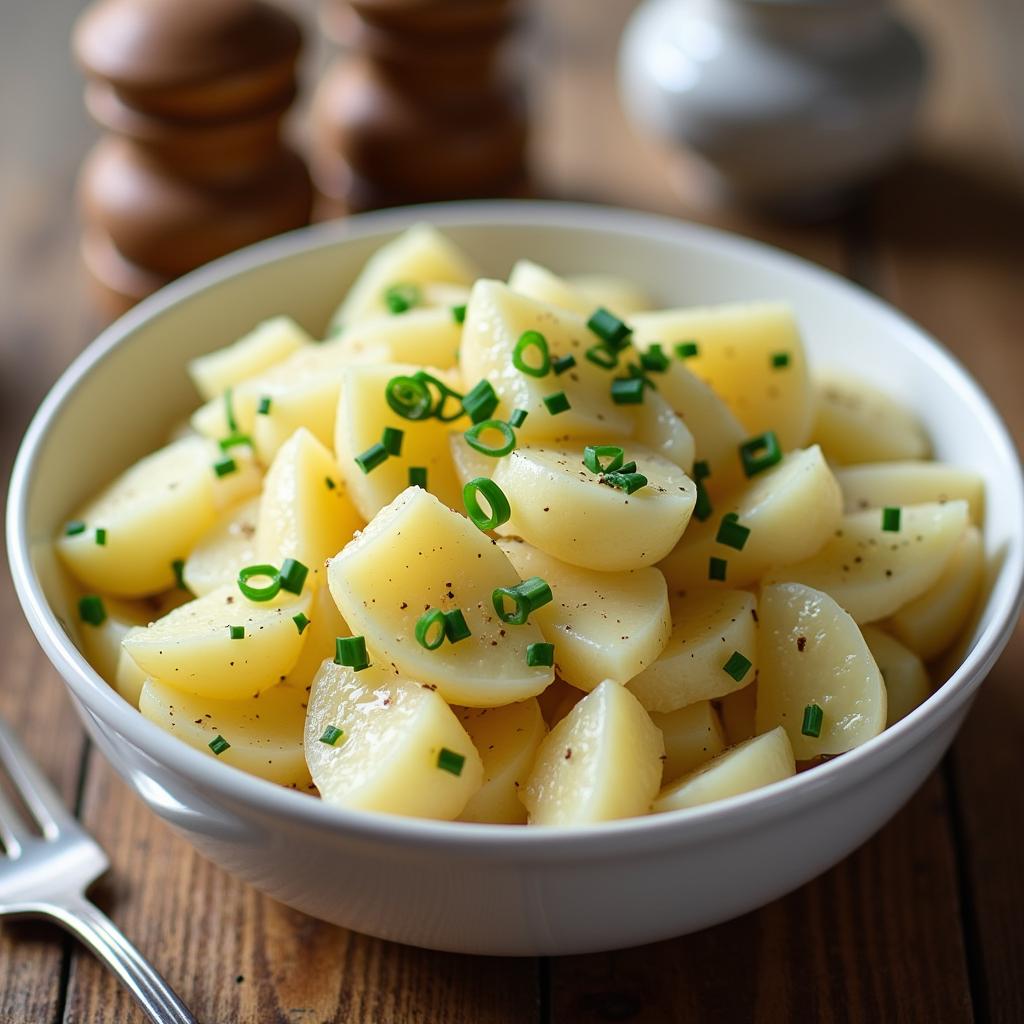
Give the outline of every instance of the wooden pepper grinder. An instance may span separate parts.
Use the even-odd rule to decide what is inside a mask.
[[[107,132],[88,156],[79,175],[79,199],[83,222],[82,253],[86,266],[106,305],[118,313],[176,276],[239,247],[309,222],[313,190],[303,160],[280,141],[281,122],[296,95],[296,63],[302,39],[293,17],[264,0],[98,0],[79,17],[72,47],[88,78],[84,101],[91,115]]]
[[[519,194],[525,189],[527,125],[523,80],[509,45],[521,14],[522,0],[324,0],[323,28],[346,51],[325,75],[314,100],[313,174],[329,208],[352,211],[424,201]]]

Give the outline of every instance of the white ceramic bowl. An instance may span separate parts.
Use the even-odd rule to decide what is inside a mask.
[[[948,353],[900,314],[838,277],[776,250],[697,226],[630,212],[561,204],[469,203],[373,214],[295,232],[232,255],[173,284],[114,324],[74,362],[43,401],[13,469],[6,533],[14,581],[32,630],[62,676],[93,739],[142,799],[213,861],[284,903],[351,929],[419,946],[481,954],[566,954],[639,944],[695,930],[746,912],[797,887],[841,859],[887,821],[923,781],[949,746],[980,684],[1006,642],[1020,606],[1024,544],[1024,499],[1019,464],[1007,432],[981,390]],[[794,303],[815,362],[841,365],[876,380],[916,409],[930,430],[938,456],[977,469],[987,480],[986,544],[992,568],[989,593],[962,665],[942,688],[905,720],[850,754],[785,782],[708,807],[587,828],[533,829],[443,823],[345,811],[242,773],[181,743],[141,717],[92,671],[61,626],[64,599],[47,543],[77,505],[128,463],[154,447],[196,401],[184,369],[187,358],[228,343],[262,318],[287,311],[316,334],[370,252],[409,223],[431,219],[474,256],[487,274],[505,276],[516,257],[529,256],[562,272],[620,272],[647,284],[663,304],[783,297]]]

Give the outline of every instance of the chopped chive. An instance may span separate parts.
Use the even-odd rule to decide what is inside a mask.
[[[612,445],[585,446],[582,460],[587,469],[596,474],[612,473],[621,469],[623,465],[624,451],[621,447]],[[607,459],[607,462],[602,462],[602,459]]]
[[[509,502],[502,490],[495,482],[485,477],[479,477],[467,482],[463,489],[463,499],[469,518],[480,530],[485,532],[497,529],[510,519],[511,511]],[[482,496],[489,507],[489,513],[485,514],[480,505],[478,496]]]
[[[818,705],[813,703],[805,706],[801,734],[814,738],[820,737],[824,716],[823,709]]]
[[[708,462],[704,460],[698,460],[694,462],[693,473],[694,479],[703,479],[711,476],[711,470]]]
[[[93,626],[99,626],[106,620],[107,616],[104,604],[100,596],[94,595],[83,595],[78,602],[79,617],[82,621]]]
[[[780,369],[788,367],[790,362],[790,354],[787,352],[777,352],[772,354],[771,359],[771,365],[773,369]]]
[[[353,459],[365,475],[380,465],[388,458],[389,452],[382,443],[378,442]]]
[[[319,738],[319,742],[323,743],[330,746],[335,746],[340,738],[344,735],[344,731],[330,723],[325,729]]]
[[[599,482],[617,489],[625,491],[628,496],[648,484],[648,478],[642,474],[634,472],[618,472],[604,474]]]
[[[301,594],[304,585],[309,571],[307,566],[293,558],[286,558],[282,564],[279,574],[281,589],[296,595]]]
[[[381,443],[389,455],[396,456],[400,456],[404,437],[404,433],[401,429],[389,427],[385,427],[382,436]]]
[[[782,460],[783,454],[776,435],[773,431],[767,431],[762,434],[752,437],[739,446],[739,452],[744,471],[748,478],[774,466]]]
[[[452,751],[447,748],[442,747],[438,755],[437,762],[437,767],[456,776],[461,776],[465,761],[465,756]]]
[[[462,398],[462,407],[475,425],[490,418],[499,405],[499,399],[491,384],[488,380],[482,379]]]
[[[64,532],[66,536],[72,536],[84,533],[86,529],[86,525],[84,521],[77,520],[71,521],[66,524]]]
[[[465,304],[451,306],[451,313],[454,322],[460,325],[464,323],[466,315],[467,307]]]
[[[462,406],[463,396],[449,387],[443,382],[422,370],[416,372],[411,379],[427,388],[431,401],[429,409],[425,416],[419,418],[435,417],[443,422],[451,422],[460,418],[465,413]],[[458,404],[454,412],[446,414],[445,407],[449,400],[453,400]],[[437,393],[436,399],[431,391],[432,387]]]
[[[270,412],[272,404],[272,400],[270,396],[262,396],[259,401],[257,408],[257,413],[261,415],[268,415]]]
[[[513,366],[522,373],[539,378],[549,374],[551,367],[551,359],[546,338],[540,332],[533,330],[527,330],[521,334],[513,350],[512,359]],[[539,361],[534,364],[527,362],[526,356],[529,349],[534,349],[538,355]]]
[[[252,436],[238,433],[233,433],[227,437],[219,440],[218,444],[222,452],[226,452],[233,447],[245,445],[252,446]]]
[[[409,486],[416,486],[426,490],[427,488],[427,480],[428,476],[426,467],[409,467],[408,474],[408,482]]]
[[[632,332],[631,328],[621,320],[605,308],[598,308],[590,317],[587,322],[587,327],[615,352],[627,347]]]
[[[175,584],[177,589],[186,590],[188,589],[184,579],[184,573],[185,561],[182,559],[176,559],[172,561],[171,566],[175,579]]]
[[[239,640],[245,638],[245,630],[244,626],[238,625],[229,625],[229,635],[231,640]]]
[[[882,530],[888,532],[899,532],[901,528],[901,509],[898,507],[885,507],[882,511]]]
[[[454,644],[468,638],[472,635],[461,609],[454,609],[444,613],[444,633],[450,644]]]
[[[395,315],[403,313],[420,304],[422,300],[422,294],[419,287],[413,283],[399,283],[391,286],[386,289],[383,296],[384,302],[390,312]]]
[[[611,388],[611,399],[616,404],[639,404],[643,402],[644,387],[647,382],[641,377],[630,377],[628,378],[617,378],[612,381]]]
[[[415,636],[418,643],[427,650],[435,650],[443,644],[446,636],[446,619],[444,611],[440,609],[429,609],[420,616],[415,627]]]
[[[553,359],[551,364],[555,375],[560,375],[576,365],[576,361],[575,356],[571,354],[557,357]]]
[[[741,525],[738,521],[738,513],[731,512],[722,517],[716,537],[716,542],[738,550],[742,550],[750,534],[750,528]]]
[[[390,379],[385,388],[385,398],[390,408],[397,414],[408,420],[420,420],[429,418],[432,414],[432,397],[425,381],[409,376],[397,376]]]
[[[693,476],[697,491],[693,515],[701,522],[706,521],[711,515],[713,511],[713,506],[703,481],[711,475],[710,467],[706,461],[699,460],[694,463]]]
[[[242,568],[238,573],[237,582],[240,591],[248,599],[257,602],[263,602],[271,600],[278,594],[281,588],[281,580],[277,568],[268,564],[258,564]],[[255,578],[265,578],[270,581],[264,586],[253,586],[249,581]]]
[[[586,359],[592,363],[604,369],[614,369],[618,364],[619,357],[617,352],[613,351],[606,345],[602,343],[598,343],[588,348],[584,354]]]
[[[299,635],[301,635],[310,623],[310,620],[304,613],[300,612],[292,617],[292,620],[295,624]]]
[[[616,472],[629,474],[630,473],[637,473],[637,466],[635,461],[631,459],[628,463],[624,463]]]
[[[549,585],[539,577],[531,577],[512,587],[496,587],[492,594],[492,603],[499,618],[505,623],[517,625],[525,624],[531,612],[549,603],[552,599],[552,593]],[[511,601],[513,605],[512,610],[507,609],[506,600]]]
[[[335,482],[329,477],[325,477],[325,485],[328,490],[334,490],[337,486]]]
[[[543,401],[548,411],[552,415],[557,415],[563,412],[568,411],[571,407],[569,399],[564,392],[560,391],[544,397]]]
[[[223,736],[218,734],[208,745],[211,750],[215,755],[219,756],[225,751],[229,749],[231,745]]]
[[[471,426],[464,434],[465,440],[472,448],[482,454],[494,457],[502,457],[508,454],[515,448],[516,442],[515,434],[510,426],[502,420],[489,419]],[[497,446],[491,445],[480,439],[481,435],[488,431],[496,431],[502,435],[502,444]]]
[[[334,663],[352,668],[356,673],[370,666],[370,662],[366,651],[365,640],[364,636],[336,637],[336,649]]]
[[[526,659],[528,667],[551,667],[554,663],[554,644],[545,642],[536,642],[528,645]]]
[[[213,463],[213,469],[218,478],[222,478],[238,470],[237,464],[234,458],[226,454]]]
[[[521,427],[528,415],[527,409],[515,408],[508,420],[510,426],[517,428]]]
[[[105,546],[107,541],[107,530],[104,528],[97,528],[95,531],[95,543],[99,546]]]
[[[709,560],[708,579],[716,581],[725,581],[727,573],[727,560],[712,556]]]
[[[741,682],[752,666],[752,662],[738,651],[734,651],[727,661],[723,666],[723,670],[737,682]]]
[[[665,372],[669,369],[670,362],[669,358],[663,350],[661,343],[655,342],[650,345],[647,351],[640,355],[640,362],[643,369],[652,372]]]
[[[233,402],[233,390],[229,387],[224,391],[225,414],[225,418],[229,434],[234,434],[238,432],[238,424],[235,416]]]
[[[685,359],[696,357],[699,352],[699,347],[696,341],[690,340],[674,344],[674,351],[678,358]]]

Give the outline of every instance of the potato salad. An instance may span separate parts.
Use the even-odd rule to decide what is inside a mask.
[[[880,390],[845,373],[811,370],[794,312],[782,301],[661,310],[631,281],[601,276],[563,276],[525,259],[503,280],[486,279],[442,233],[421,224],[378,250],[344,297],[320,341],[286,315],[259,324],[231,345],[193,360],[188,369],[202,402],[166,445],[127,469],[67,521],[54,543],[76,594],[76,640],[98,674],[150,721],[211,758],[345,808],[456,821],[539,826],[584,824],[695,807],[766,786],[850,751],[909,713],[932,692],[929,668],[965,632],[984,577],[983,486],[975,472],[930,460],[929,441],[916,416]]]

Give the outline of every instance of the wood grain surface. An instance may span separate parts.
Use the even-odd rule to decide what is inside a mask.
[[[619,953],[536,961],[469,958],[410,949],[343,932],[275,904],[206,863],[139,803],[83,738],[59,681],[25,627],[6,574],[0,583],[3,631],[0,709],[110,854],[115,868],[97,890],[96,898],[168,977],[202,1021],[271,1024],[671,1024],[694,1021],[1017,1022],[1024,1020],[1024,714],[1024,639],[1019,631],[983,689],[950,758],[902,812],[870,842],[822,878],[756,913],[696,935]],[[616,102],[612,69],[616,40],[633,0],[547,0],[536,57],[538,190],[546,194],[638,207],[709,222],[782,246],[837,269],[891,300],[946,342],[987,388],[1018,439],[1024,436],[1024,302],[1020,280],[1024,257],[1024,17],[1019,0],[908,0],[902,6],[928,36],[936,59],[929,112],[913,159],[859,197],[854,209],[838,221],[799,227],[706,206],[693,175],[629,131]],[[0,0],[0,457],[6,471],[31,412],[52,380],[96,330],[76,260],[72,187],[74,168],[92,134],[80,107],[80,84],[66,56],[67,33],[79,6],[67,0],[27,5]],[[91,956],[45,925],[0,925],[0,1023],[137,1024],[142,1016]]]

